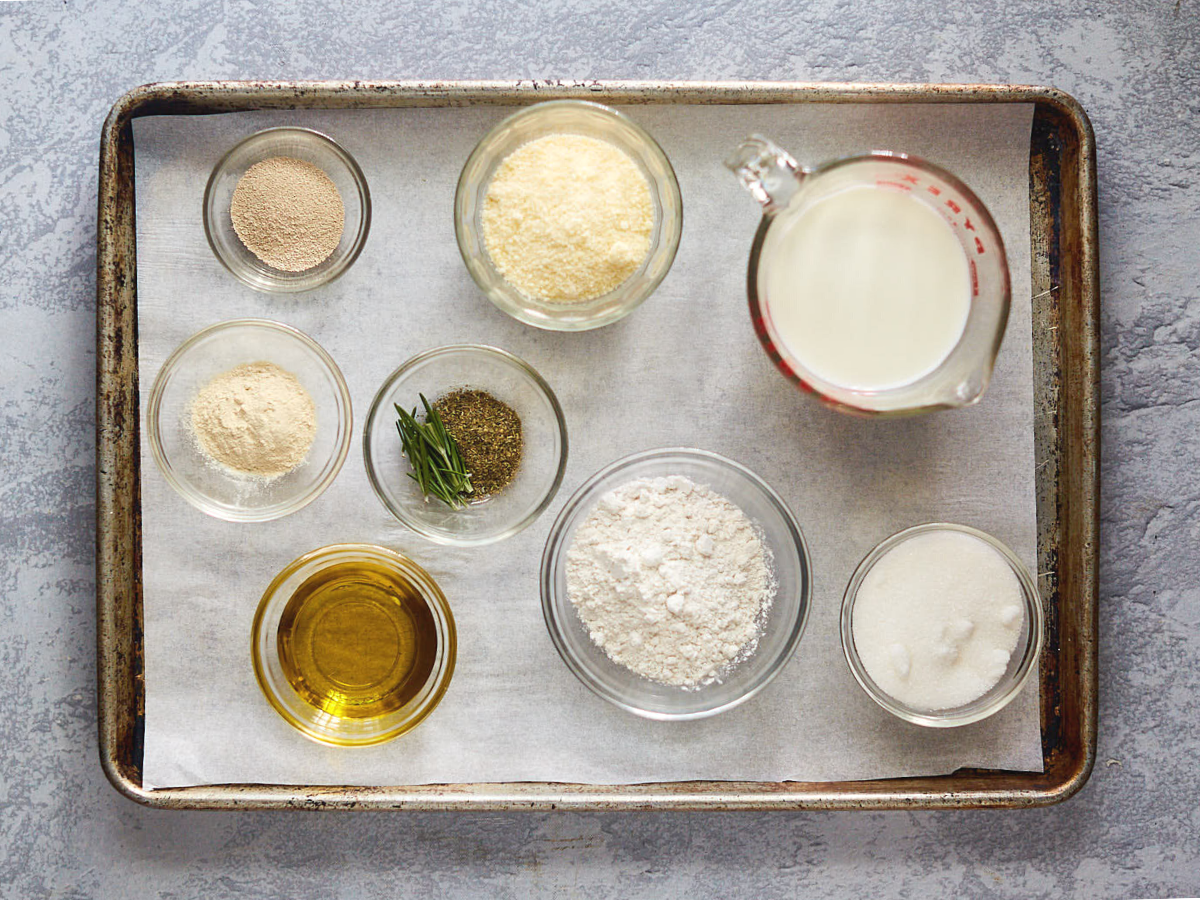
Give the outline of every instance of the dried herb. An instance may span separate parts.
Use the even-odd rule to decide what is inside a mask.
[[[436,408],[421,394],[420,399],[425,411],[425,422],[418,422],[416,407],[410,413],[394,403],[398,417],[397,427],[402,443],[403,452],[409,460],[413,470],[407,474],[417,482],[425,496],[435,496],[453,508],[460,508],[466,505],[466,498],[474,493],[470,472],[453,437],[449,434]]]
[[[485,496],[497,493],[510,483],[520,466],[523,448],[521,419],[512,408],[485,391],[472,389],[459,389],[439,398],[434,405],[434,410],[444,424],[446,431],[456,443],[471,479],[476,496]]]

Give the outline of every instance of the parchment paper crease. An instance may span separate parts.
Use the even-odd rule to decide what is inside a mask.
[[[547,334],[510,320],[482,297],[461,264],[453,233],[452,200],[459,169],[476,141],[506,111],[490,108],[257,113],[136,119],[140,386],[145,396],[166,355],[197,329],[231,317],[262,316],[292,324],[316,338],[337,359],[349,383],[357,418],[352,455],[328,492],[298,514],[267,524],[233,525],[202,515],[173,492],[143,446],[142,475],[146,696],[144,778],[146,787],[236,782],[383,785],[452,782],[547,781],[609,783],[705,779],[817,781],[944,773],[967,765],[1041,771],[1036,685],[991,720],[956,730],[932,731],[901,723],[878,708],[856,686],[842,658],[837,629],[841,595],[855,565],[876,542],[901,527],[935,519],[968,523],[997,535],[1034,567],[1035,533],[1028,193],[1030,106],[891,105],[631,106],[629,114],[658,138],[676,168],[684,199],[685,229],[675,266],[654,297],[622,323],[585,334]],[[999,223],[1009,254],[1015,300],[995,380],[976,408],[902,421],[870,422],[834,414],[794,390],[773,368],[752,334],[745,297],[745,266],[760,210],[720,162],[742,136],[764,132],[807,163],[875,148],[909,151],[947,167],[975,189]],[[536,573],[545,536],[563,501],[595,469],[629,452],[664,445],[693,445],[726,454],[758,472],[790,503],[809,542],[815,573],[812,616],[798,653],[779,679],[749,703],[710,720],[671,724],[643,721],[609,706],[582,687],[559,660],[544,629]],[[407,553],[432,573],[449,597],[459,628],[458,668],[442,705],[415,731],[381,747],[350,750],[318,746],[285,724],[262,698],[250,666],[249,631],[256,604],[269,580],[296,555],[343,540],[379,543]],[[482,549],[448,549],[420,539],[391,519],[369,489],[361,457],[361,419],[383,378],[412,353],[460,340],[498,344],[531,362],[558,392],[570,429],[570,458],[562,490],[546,514],[517,537]],[[375,211],[363,256],[338,283],[290,298],[256,293],[225,272],[206,245],[200,214],[204,184],[215,162],[234,142],[264,126],[289,123],[316,127],[335,137],[357,158],[369,181]]]

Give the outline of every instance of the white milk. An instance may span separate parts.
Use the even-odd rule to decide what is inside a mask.
[[[971,300],[968,260],[950,225],[932,209],[902,192],[872,187],[854,187],[824,198],[799,215],[780,219],[768,232],[760,265],[760,294],[765,287],[766,307],[775,332],[796,361],[819,379],[851,390],[882,390],[906,385],[930,373],[949,355],[963,333]]]
[[[1006,671],[1024,624],[1025,609],[1021,585],[1006,559],[985,541],[961,532],[944,531],[919,534],[893,547],[876,562],[858,589],[851,623],[854,645],[867,673],[886,694],[911,707],[927,711],[955,708],[980,698],[999,682]]]

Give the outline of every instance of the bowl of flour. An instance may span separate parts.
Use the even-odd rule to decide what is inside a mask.
[[[790,660],[802,636],[810,606],[811,563],[803,536],[787,505],[767,484],[742,465],[705,450],[671,448],[643,452],[621,459],[592,476],[567,503],[552,528],[541,563],[542,608],[552,641],[570,671],[594,693],[632,714],[659,720],[690,719],[713,715],[744,702],[766,686]]]

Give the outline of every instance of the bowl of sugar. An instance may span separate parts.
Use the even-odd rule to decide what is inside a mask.
[[[997,538],[969,526],[930,522],[904,530],[880,542],[857,567],[844,596],[841,617],[841,640],[849,668],[862,688],[879,706],[907,722],[928,727],[953,727],[980,721],[1007,706],[1019,693],[1035,669],[1043,638],[1043,609],[1035,581],[1019,558]]]

